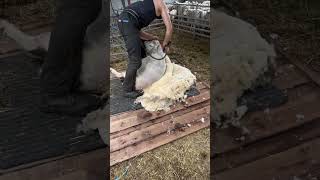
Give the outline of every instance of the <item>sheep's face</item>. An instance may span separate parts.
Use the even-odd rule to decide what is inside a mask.
[[[164,54],[162,49],[161,46],[160,42],[158,40],[155,40],[151,41],[147,41],[145,42],[146,52],[149,54],[157,54],[155,55],[159,54],[160,56],[164,56],[162,55]]]

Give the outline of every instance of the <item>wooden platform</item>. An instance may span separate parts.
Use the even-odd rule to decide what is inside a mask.
[[[45,179],[50,180],[86,180],[107,179],[109,176],[108,167],[106,167],[107,158],[108,154],[106,149],[101,149],[99,150],[93,151],[79,155],[72,156],[66,157],[65,156],[48,159],[20,166],[10,169],[5,172],[0,172],[0,180],[41,180]]]
[[[221,180],[245,179],[252,180],[293,180],[320,179],[320,157],[320,88],[308,75],[291,64],[281,66],[278,70],[278,76],[274,79],[273,84],[279,88],[287,92],[289,100],[286,104],[274,109],[266,109],[265,111],[250,113],[244,117],[243,124],[250,132],[242,141],[238,141],[242,133],[237,129],[233,128],[214,130],[213,149],[211,156],[211,161],[213,169],[212,173],[212,179]]]
[[[110,143],[110,164],[111,166],[134,157],[180,138],[197,131],[210,125],[210,92],[208,86],[201,82],[196,85],[200,91],[199,96],[189,97],[185,104],[179,104],[174,107],[168,112],[160,112],[150,113],[143,109],[116,114],[111,116]]]

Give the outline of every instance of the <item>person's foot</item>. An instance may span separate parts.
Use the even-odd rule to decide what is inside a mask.
[[[99,108],[100,107],[104,104],[104,100],[103,100],[97,96],[88,94],[84,94],[76,93],[71,95],[55,97],[49,96],[43,96],[42,99],[41,103],[40,108],[42,112],[51,113],[62,114],[74,116],[84,116],[88,113]]]
[[[125,92],[124,96],[128,98],[130,98],[134,99],[138,97],[143,95],[143,91],[131,91],[129,92]]]

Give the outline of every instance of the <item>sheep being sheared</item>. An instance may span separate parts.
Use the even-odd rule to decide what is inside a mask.
[[[262,38],[256,28],[250,24],[237,18],[233,17],[221,12],[215,10],[211,10],[212,16],[211,20],[212,24],[211,51],[212,55],[211,57],[213,69],[212,70],[212,94],[211,98],[213,103],[212,108],[213,113],[211,114],[216,125],[220,127],[226,127],[228,124],[239,125],[240,118],[247,112],[247,106],[238,106],[237,101],[240,96],[247,90],[255,87],[256,81],[258,77],[264,74],[269,68],[268,66],[271,61],[271,65],[276,55],[273,47]]]
[[[142,60],[142,64],[137,73],[136,85],[136,89],[142,89],[144,92],[144,94],[136,99],[136,103],[140,103],[148,111],[169,110],[171,105],[172,105],[177,101],[184,101],[185,97],[185,92],[191,88],[191,86],[195,84],[196,78],[189,69],[173,63],[170,61],[169,57],[164,54],[160,45],[160,41],[149,41],[145,42],[146,50],[148,56]],[[118,77],[125,76],[125,74],[116,72],[113,68],[110,71]],[[152,57],[158,58],[164,58],[161,60],[157,60]]]
[[[164,74],[166,70],[166,67],[165,54],[162,50],[161,45],[159,41],[146,41],[145,43],[146,51],[148,55],[148,56],[142,59],[142,63],[140,68],[137,71],[137,75],[136,80],[135,87],[137,90],[141,90],[149,86],[156,81],[158,81]],[[121,73],[117,72],[114,68],[110,68],[111,73],[115,75],[116,77],[120,78],[125,77],[125,72]],[[161,59],[162,57],[162,60],[157,60],[157,59]]]

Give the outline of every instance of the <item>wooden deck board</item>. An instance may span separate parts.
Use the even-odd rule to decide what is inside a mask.
[[[240,148],[243,146],[259,141],[261,139],[269,137],[275,135],[279,133],[299,126],[305,123],[311,122],[313,120],[318,117],[320,117],[320,113],[319,109],[320,105],[320,93],[319,89],[312,89],[314,90],[306,94],[302,94],[297,97],[295,97],[295,101],[289,101],[288,103],[277,108],[272,109],[267,113],[263,112],[259,112],[249,113],[243,120],[243,125],[250,130],[250,134],[246,140],[247,141],[241,142],[235,141],[235,137],[237,136],[233,128],[225,129],[219,129],[214,132],[214,137],[220,137],[215,139],[215,146],[213,147],[213,151],[215,154],[219,154]],[[297,120],[297,115],[304,117]]]
[[[212,175],[212,179],[220,180],[245,179],[257,179],[262,180],[266,179],[273,180],[291,180],[297,177],[296,179],[312,179],[312,177],[320,178],[319,170],[320,168],[320,158],[318,153],[320,146],[320,125],[319,102],[320,92],[316,85],[301,71],[291,65],[291,67],[283,69],[283,73],[273,80],[273,84],[277,87],[287,92],[289,101],[288,103],[278,108],[272,109],[268,112],[257,112],[248,114],[244,119],[244,125],[249,129],[251,133],[244,142],[239,142],[234,140],[240,132],[235,132],[232,128],[221,130],[215,130],[214,133],[213,151],[215,152],[212,157],[211,161],[213,168]],[[298,120],[297,115],[304,117]],[[307,147],[312,147],[310,152]]]
[[[110,135],[110,139],[112,139],[128,134],[132,132],[146,128],[154,124],[163,122],[164,121],[175,118],[184,114],[207,106],[210,105],[210,101],[208,100],[203,103],[197,104],[188,108],[178,111],[173,114],[172,114],[169,116],[165,116],[154,119],[139,125],[128,128],[124,130],[113,133]]]
[[[290,65],[284,65],[278,69],[277,70],[277,76],[273,79],[272,84],[276,86],[278,88],[283,90],[286,89],[290,89],[300,85],[306,84],[306,83],[310,82],[310,79],[300,70],[294,66],[289,64]]]
[[[170,111],[166,112],[165,111],[157,112],[148,112],[144,109],[137,110],[124,113],[117,115],[112,115],[110,119],[111,123],[110,132],[113,133],[135,126],[139,125],[154,119],[169,115],[176,112],[200,103],[202,103],[208,100],[210,96],[210,92],[208,90],[203,92],[199,95],[194,97],[191,97],[186,100],[187,104],[178,104],[174,107],[172,107]]]
[[[92,151],[84,154],[67,157],[54,158],[40,161],[25,165],[20,166],[9,170],[0,176],[0,180],[24,180],[28,179],[33,180],[53,179],[57,180],[61,178],[71,177],[76,177],[84,179],[89,179],[96,176],[100,178],[108,177],[106,171],[108,167],[106,167],[107,157],[108,156],[107,149],[99,149],[101,150]],[[67,175],[66,177],[62,176]]]
[[[137,131],[132,132],[128,134],[110,140],[111,147],[110,148],[110,152],[113,152],[119,150],[128,146],[133,145],[151,138],[158,135],[165,134],[171,129],[173,129],[176,124],[180,124],[180,125],[185,127],[186,128],[193,128],[192,127],[188,127],[187,123],[191,125],[198,122],[203,118],[207,121],[211,121],[207,118],[210,110],[208,105],[206,107],[186,113],[182,115],[175,118],[170,118],[165,121],[161,123],[157,123],[150,126]],[[185,128],[180,128],[183,129]]]
[[[320,165],[320,138],[316,139],[303,144],[279,153],[270,156],[236,168],[220,173],[214,175],[214,179],[219,180],[227,180],[250,179],[269,180],[276,179],[287,180],[292,179],[296,176],[297,177],[302,175],[309,171],[314,167]]]
[[[149,113],[142,109],[138,110],[121,113],[111,116],[110,150],[110,165],[112,166],[118,163],[129,159],[173,141],[206,127],[209,127],[210,123],[210,92],[207,86],[199,84],[197,86],[200,90],[200,94],[194,97],[189,97],[187,100],[188,104],[178,104],[169,111],[167,112]],[[200,121],[204,117],[204,122]]]
[[[267,157],[273,154],[281,152],[294,147],[300,144],[311,140],[315,138],[320,137],[320,118],[314,120],[311,122],[299,127],[289,131],[284,132],[276,136],[265,139],[258,142],[245,147],[241,149],[226,153],[220,156],[215,157],[212,162],[214,163],[213,169],[213,173],[220,173],[224,171],[228,171],[230,169],[242,166],[243,165],[257,160],[263,158]]]
[[[118,163],[129,159],[156,148],[185,136],[192,133],[197,131],[206,127],[209,127],[210,123],[207,119],[205,123],[199,122],[192,124],[191,128],[187,128],[183,131],[178,131],[170,135],[166,133],[164,133],[149,139],[140,143],[132,145],[118,151],[112,152],[110,155],[110,165],[112,166]],[[209,111],[205,118],[208,119],[209,117]]]

